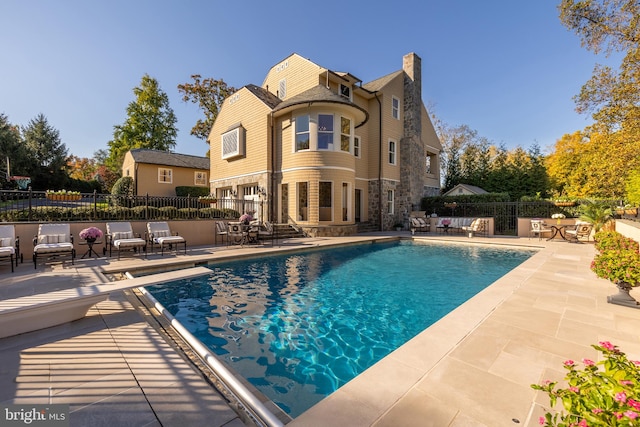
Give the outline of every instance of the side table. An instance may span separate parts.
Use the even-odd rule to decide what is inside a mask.
[[[94,251],[93,246],[97,244],[101,244],[103,242],[96,240],[84,240],[86,241],[82,241],[78,244],[82,245],[86,245],[88,246],[88,250],[82,255],[81,259],[83,259],[86,257],[91,257],[93,253],[96,258],[100,256]]]

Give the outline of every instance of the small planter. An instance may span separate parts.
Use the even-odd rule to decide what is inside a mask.
[[[571,201],[561,201],[557,202],[554,202],[554,205],[558,207],[570,207],[575,206],[575,202]]]
[[[206,204],[213,204],[217,203],[217,199],[203,199],[205,198],[197,200],[201,203]]]
[[[47,194],[46,197],[48,200],[57,201],[77,201],[81,200],[82,196],[78,194],[79,195],[73,194]]]
[[[631,284],[624,282],[620,281],[615,283],[618,288],[618,294],[607,296],[607,300],[609,303],[616,304],[636,308],[640,308],[640,303],[631,296],[629,292],[632,288]]]

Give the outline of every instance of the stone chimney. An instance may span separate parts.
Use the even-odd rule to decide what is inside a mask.
[[[404,85],[404,99],[403,103],[404,113],[404,137],[420,136],[421,130],[421,107],[422,103],[421,94],[421,77],[422,73],[421,68],[421,58],[414,53],[408,53],[403,58],[403,71],[405,72]]]
[[[398,204],[402,212],[411,212],[413,206],[419,204],[421,198],[425,193],[425,178],[426,174],[425,159],[425,150],[422,139],[421,130],[422,103],[421,92],[421,58],[414,53],[409,53],[403,57],[404,85],[403,109],[404,117],[404,130],[403,137],[400,142],[400,184],[398,188]]]

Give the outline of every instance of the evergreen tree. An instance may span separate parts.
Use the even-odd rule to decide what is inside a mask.
[[[32,184],[32,188],[38,190],[45,190],[47,189],[58,190],[63,188],[68,179],[67,164],[68,151],[65,145],[61,141],[58,130],[49,125],[47,119],[43,114],[40,114],[31,120],[27,126],[22,128],[22,133],[24,137],[25,145],[31,159],[32,169],[30,173]]]
[[[176,126],[177,119],[169,104],[169,98],[161,89],[156,79],[146,74],[142,78],[140,86],[133,89],[136,99],[127,106],[127,118],[123,124],[114,126],[113,140],[108,142],[109,150],[109,156],[106,160],[107,166],[116,173],[120,173],[124,156],[127,151],[136,148],[144,148],[168,151],[175,147],[178,130]]]
[[[19,127],[10,123],[7,116],[0,113],[0,170],[3,174],[0,178],[1,185],[0,188],[13,188],[13,185],[5,179],[7,174],[22,176],[29,176],[31,163],[23,141],[22,140]],[[7,170],[7,158],[9,161],[9,170]]]

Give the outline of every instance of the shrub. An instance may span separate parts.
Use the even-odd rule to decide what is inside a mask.
[[[546,381],[542,385],[534,384],[530,387],[548,393],[551,408],[560,400],[566,412],[554,413],[548,412],[538,420],[540,424],[548,427],[591,426],[629,426],[636,425],[640,415],[640,361],[629,361],[625,354],[609,342],[604,341],[592,346],[605,357],[597,363],[588,359],[582,359],[584,366],[581,370],[573,360],[564,361],[564,367],[568,372],[565,378],[569,388],[556,388],[557,382]],[[604,367],[603,371],[599,370],[599,366]]]
[[[177,218],[178,214],[178,210],[176,207],[172,206],[165,206],[158,209],[158,216],[167,219],[172,219]]]
[[[196,208],[180,208],[182,209],[178,209],[178,214],[179,218],[187,218],[191,219],[192,218],[196,218],[198,215],[198,209]]]
[[[185,197],[189,196],[194,197],[205,196],[209,194],[210,190],[208,187],[194,186],[176,186],[176,196],[181,197]]]

